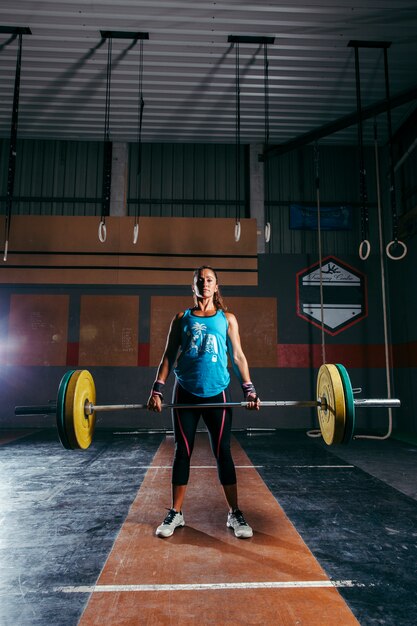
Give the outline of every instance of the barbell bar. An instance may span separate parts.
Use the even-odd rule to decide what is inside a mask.
[[[40,415],[55,414],[59,437],[63,446],[68,449],[87,449],[92,443],[95,425],[95,417],[97,412],[147,409],[147,404],[114,404],[102,405],[96,404],[96,390],[92,374],[87,370],[70,370],[63,375],[58,388],[56,404],[15,407],[15,415]],[[316,384],[317,399],[308,401],[293,400],[260,401],[260,407],[308,407],[317,409],[321,434],[326,444],[348,443],[352,440],[355,426],[355,408],[398,408],[401,404],[400,399],[374,399],[354,398],[352,386],[346,368],[340,364],[325,364],[320,367]],[[238,402],[187,404],[162,404],[163,409],[197,408],[203,410],[209,408],[231,408],[248,407],[248,402]]]

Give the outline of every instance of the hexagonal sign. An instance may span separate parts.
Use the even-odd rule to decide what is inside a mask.
[[[354,324],[359,322],[367,316],[367,292],[366,277],[363,273],[332,256],[322,259],[321,266],[321,273],[319,262],[297,273],[296,289],[297,293],[297,314],[317,327],[322,328],[322,317],[324,331],[331,335],[335,335],[345,330]],[[323,308],[321,304],[321,284],[323,295]]]

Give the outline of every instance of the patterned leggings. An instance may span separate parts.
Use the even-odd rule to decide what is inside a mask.
[[[232,413],[230,408],[221,408],[200,409],[196,408],[186,409],[173,409],[173,421],[175,444],[175,452],[172,473],[172,484],[177,485],[186,485],[189,479],[191,455],[192,455],[197,428],[200,417],[202,417],[206,425],[209,435],[212,450],[217,462],[218,475],[221,485],[229,485],[236,484],[236,474],[230,448]],[[226,403],[227,390],[213,397],[204,398],[191,394],[177,384],[174,390],[174,402],[179,404]]]

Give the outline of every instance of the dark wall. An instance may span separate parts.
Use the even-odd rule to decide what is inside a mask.
[[[14,417],[14,405],[44,404],[55,400],[58,383],[64,372],[70,368],[80,368],[76,346],[80,339],[80,300],[85,295],[126,295],[138,297],[140,304],[138,328],[139,348],[138,364],[133,366],[102,366],[82,364],[94,374],[99,404],[116,403],[146,402],[155,373],[155,366],[149,364],[151,300],[153,296],[190,296],[190,288],[163,286],[148,287],[96,286],[14,286],[1,287],[0,322],[1,349],[0,390],[2,401],[0,409],[0,427],[49,426],[54,423],[53,417]],[[317,258],[307,255],[284,255],[272,254],[259,256],[259,281],[256,287],[223,287],[224,298],[245,297],[249,313],[252,305],[261,298],[273,298],[276,303],[276,326],[270,339],[276,346],[276,364],[266,367],[251,367],[252,378],[262,399],[316,399],[315,381],[322,357],[322,330],[297,314],[297,273],[317,263]],[[366,284],[366,316],[334,334],[324,334],[327,362],[341,362],[348,368],[354,388],[362,387],[362,397],[387,397],[379,261],[373,254],[365,263],[356,256],[336,258],[363,276]],[[11,365],[7,352],[12,344],[9,329],[10,300],[13,294],[66,294],[69,298],[67,363],[60,365],[31,366]],[[389,318],[392,323],[390,338],[399,367],[395,376],[395,392],[404,399],[404,407],[394,412],[394,425],[396,430],[417,432],[413,409],[416,401],[415,386],[406,384],[415,380],[415,372],[404,359],[404,354],[415,339],[414,323],[417,300],[415,290],[403,280],[405,266],[409,269],[410,281],[414,280],[411,269],[415,263],[415,252],[411,252],[406,263],[391,264],[389,268],[390,296]],[[317,427],[314,411],[307,409],[263,409],[256,415],[243,410],[235,411],[235,426],[299,428]],[[141,411],[136,413],[128,412],[101,413],[98,417],[97,427],[167,428],[171,425],[168,411],[161,416]],[[368,410],[357,411],[357,431],[387,431],[387,410]],[[242,337],[243,346],[249,342],[248,334],[257,332],[257,320],[253,318],[253,330],[246,325]],[[235,378],[232,384],[233,399],[240,400],[241,394]],[[173,380],[172,374],[165,396],[168,400]],[[98,306],[95,315],[99,327],[101,312]]]
[[[390,296],[390,316],[394,341],[394,379],[395,393],[401,398],[402,404],[401,414],[402,418],[399,428],[406,433],[417,433],[417,427],[417,291],[417,279],[416,275],[417,259],[417,251],[414,239],[407,240],[408,248],[407,256],[402,261],[387,261],[387,280]]]

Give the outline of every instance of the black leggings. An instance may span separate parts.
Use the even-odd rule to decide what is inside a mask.
[[[230,446],[232,415],[231,408],[219,408],[199,409],[173,409],[173,422],[175,442],[175,451],[172,474],[172,484],[177,485],[187,485],[189,478],[191,457],[194,445],[196,430],[201,415],[209,432],[211,447],[217,462],[219,480],[222,485],[229,485],[236,484],[236,475],[234,463],[231,454]],[[191,394],[177,384],[174,390],[174,402],[179,404],[226,403],[227,390],[213,397],[204,398]]]

